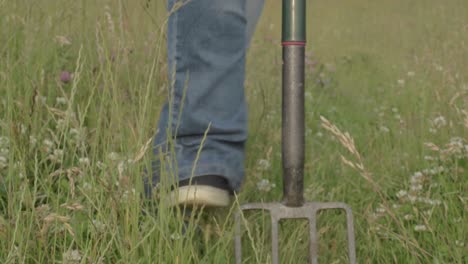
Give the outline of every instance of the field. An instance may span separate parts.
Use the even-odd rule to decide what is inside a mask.
[[[247,175],[241,192],[231,209],[194,211],[185,227],[181,210],[171,210],[165,202],[143,200],[142,177],[151,160],[151,140],[155,133],[160,109],[168,91],[165,45],[166,21],[165,1],[17,0],[0,0],[0,263],[234,263],[232,214],[239,204],[257,201],[279,201],[281,197],[281,48],[279,44],[281,27],[279,1],[267,1],[248,54],[246,89],[249,105],[249,129]],[[380,0],[325,1],[308,1],[308,38],[306,64],[306,199],[310,201],[343,201],[354,210],[358,263],[468,263],[468,2],[464,0]],[[344,214],[337,210],[319,214],[320,263],[347,263]],[[269,263],[271,259],[267,215],[258,212],[244,215],[249,232],[244,233],[245,263]],[[305,263],[307,243],[306,222],[286,220],[281,227],[281,263]],[[159,195],[164,198],[168,191],[166,186]]]

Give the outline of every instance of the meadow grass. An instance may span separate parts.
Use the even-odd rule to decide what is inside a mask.
[[[153,203],[143,200],[142,178],[151,161],[151,139],[155,134],[159,111],[169,92],[165,52],[165,31],[167,15],[163,1],[142,1],[0,0],[0,263],[233,263],[233,213],[239,204],[256,201],[279,201],[281,197],[281,88],[280,1],[268,1],[250,48],[248,58],[246,88],[249,104],[249,135],[246,166],[247,174],[242,190],[232,208],[220,210],[199,210],[188,216],[180,210],[173,210],[161,199]],[[354,209],[358,263],[468,263],[468,174],[467,170],[468,144],[468,3],[463,0],[370,1],[366,0],[334,1],[308,1],[308,37],[306,65],[306,199],[310,201],[344,201]],[[320,263],[346,263],[347,256],[343,213],[332,211],[319,214]],[[244,235],[245,263],[267,263],[271,259],[267,215],[255,212],[244,215],[248,231]],[[281,263],[306,263],[307,225],[301,221],[284,221],[281,226]],[[165,198],[169,184],[163,184],[158,196]],[[172,169],[164,168],[165,179],[175,177]]]

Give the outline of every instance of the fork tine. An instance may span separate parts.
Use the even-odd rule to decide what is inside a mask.
[[[348,248],[348,252],[349,258],[351,264],[355,264],[356,262],[355,238],[354,231],[354,227],[353,216],[351,208],[347,205],[346,204],[344,210],[346,211],[347,225]]]
[[[279,264],[279,234],[278,236],[279,230],[278,223],[279,219],[277,219],[272,213],[271,217],[272,221],[271,229],[272,233],[272,264]]]
[[[310,236],[309,234],[310,239],[309,244],[309,257],[311,261],[312,264],[317,264],[318,262],[318,235],[317,230],[316,215],[316,211],[314,211],[312,216],[309,219],[309,228]]]

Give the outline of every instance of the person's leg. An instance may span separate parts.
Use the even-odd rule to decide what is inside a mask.
[[[159,131],[155,138],[155,157],[168,152],[167,138],[173,138],[175,158],[171,164],[180,182],[196,176],[213,175],[219,176],[226,180],[232,190],[238,191],[244,175],[244,148],[247,137],[247,112],[243,86],[244,82],[246,45],[253,29],[252,20],[248,20],[246,14],[246,2],[252,0],[232,0],[228,1],[208,0],[195,0],[185,1],[169,0],[169,10],[173,10],[168,22],[168,56],[169,78],[173,85],[169,102],[163,108],[158,126]],[[151,196],[151,189],[160,179],[159,162],[154,162],[152,181],[145,183],[146,194]],[[255,22],[260,12],[256,10],[252,18]],[[176,1],[183,4],[174,11]]]

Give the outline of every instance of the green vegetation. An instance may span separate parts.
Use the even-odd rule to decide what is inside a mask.
[[[168,91],[165,49],[165,22],[167,17],[164,1],[142,1],[0,0],[0,263],[234,263],[232,212],[237,208],[192,214],[185,229],[181,211],[169,209],[164,200],[148,205],[142,198],[142,178],[151,158],[151,143],[161,105]],[[468,263],[468,3],[464,0],[308,1],[307,86],[306,90],[307,130],[306,198],[310,201],[344,201],[354,209],[358,263]],[[281,194],[280,122],[281,90],[280,3],[268,1],[249,52],[246,86],[250,108],[250,134],[248,145],[247,176],[238,203],[261,201],[279,201]],[[333,211],[319,214],[321,263],[346,263],[344,214]],[[250,233],[244,233],[245,263],[269,263],[269,217],[257,212],[246,215]],[[282,226],[281,263],[306,263],[307,225],[301,221],[285,221]],[[141,209],[158,207],[158,214],[141,215]],[[162,186],[159,196],[166,196],[168,186]]]

